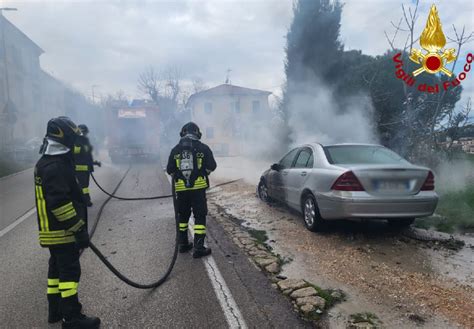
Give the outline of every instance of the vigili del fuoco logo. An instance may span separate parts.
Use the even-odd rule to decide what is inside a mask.
[[[402,52],[398,53],[392,58],[396,65],[396,77],[402,80],[410,87],[416,87],[420,92],[439,93],[442,88],[445,92],[450,88],[458,86],[466,77],[471,68],[473,57],[472,53],[468,53],[466,57],[466,63],[463,68],[463,71],[453,78],[444,82],[441,87],[437,84],[433,85],[428,85],[425,83],[416,84],[416,77],[422,74],[435,74],[439,73],[451,78],[454,74],[445,66],[456,60],[457,56],[454,48],[445,49],[446,42],[446,38],[443,32],[441,23],[436,6],[432,5],[425,27],[420,37],[420,44],[424,51],[419,49],[413,48],[409,57],[412,62],[420,66],[412,72],[408,73],[403,69]]]

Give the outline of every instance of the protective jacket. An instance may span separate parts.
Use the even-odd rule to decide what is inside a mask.
[[[75,172],[93,172],[94,170],[93,166],[92,147],[89,140],[86,136],[77,136],[73,152],[74,154]]]
[[[177,192],[202,189],[205,189],[209,186],[208,173],[214,171],[217,166],[213,155],[211,149],[205,144],[196,139],[189,136],[184,136],[180,141],[172,150],[170,154],[167,166],[167,172],[174,177],[175,191]]]
[[[37,163],[34,170],[37,216],[39,231],[39,240],[42,247],[51,247],[74,243],[75,239],[74,234],[87,223],[86,208],[81,191],[74,173],[73,163],[68,153],[61,155],[43,155]]]

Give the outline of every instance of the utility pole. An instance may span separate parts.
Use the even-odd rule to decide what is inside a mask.
[[[92,97],[92,101],[94,105],[95,103],[95,88],[98,87],[99,87],[99,85],[95,85],[95,84],[91,86]]]

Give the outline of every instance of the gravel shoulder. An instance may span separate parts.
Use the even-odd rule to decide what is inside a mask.
[[[350,314],[368,312],[376,314],[382,322],[381,327],[390,328],[474,328],[474,277],[473,242],[466,238],[466,246],[458,251],[449,250],[437,244],[414,240],[380,222],[334,222],[325,233],[314,233],[307,231],[300,216],[279,205],[268,205],[255,197],[255,186],[242,181],[212,190],[209,196],[210,212],[239,219],[242,227],[266,231],[268,238],[267,244],[285,260],[281,274],[289,278],[302,278],[321,287],[331,289],[343,289],[348,299],[329,310],[326,324],[332,328],[346,328]]]

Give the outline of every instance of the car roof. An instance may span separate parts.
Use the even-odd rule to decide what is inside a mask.
[[[319,146],[323,147],[340,146],[374,146],[383,147],[383,146],[379,144],[367,143],[337,143],[325,144],[316,142],[312,142],[300,146],[298,147],[311,146]]]

